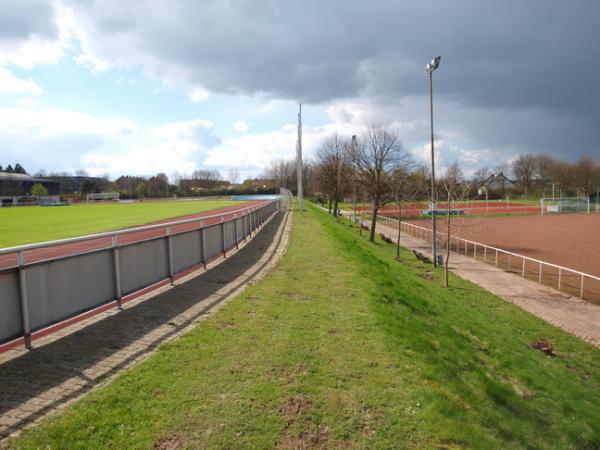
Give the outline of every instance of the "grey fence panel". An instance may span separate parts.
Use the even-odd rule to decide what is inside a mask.
[[[163,224],[152,225],[133,229],[73,238],[57,241],[0,249],[0,255],[13,254],[21,255],[19,262],[24,277],[19,277],[19,270],[10,267],[0,268],[0,343],[25,335],[25,346],[30,342],[29,330],[33,331],[109,302],[168,278],[170,274],[174,274],[222,255],[224,249],[232,248],[277,210],[277,203],[273,202],[254,211],[244,208],[235,213],[241,215],[235,219],[228,214],[211,216],[210,220],[227,218],[225,222],[217,223],[204,228],[166,236],[174,226],[193,223],[190,219]],[[77,242],[85,242],[100,238],[110,238],[115,247],[41,261],[28,261],[26,251]],[[150,230],[163,231],[165,236],[139,242],[126,242],[119,246],[118,236]],[[21,294],[28,307],[29,326],[24,329],[21,307]],[[27,288],[20,293],[20,282]],[[197,226],[202,225],[195,219]]]
[[[240,218],[236,219],[236,231],[237,233],[236,238],[238,242],[242,240],[244,236],[243,222],[243,218]]]
[[[111,250],[107,250],[27,267],[27,289],[31,329],[34,330],[111,300],[115,297],[114,279],[112,265]]]
[[[122,290],[123,294],[127,294],[148,286],[161,280],[168,277],[168,262],[166,238],[161,238],[150,241],[129,245],[119,249]]]
[[[225,235],[224,243],[225,241],[225,248],[228,249],[234,246],[235,244],[235,225],[233,221],[229,222],[223,223]]]
[[[249,215],[245,215],[243,218],[243,223],[244,235],[247,236],[250,234],[250,217]]]
[[[21,323],[21,313],[19,300],[18,275],[16,271],[0,273],[0,341],[5,340],[20,335],[22,335],[23,331]]]
[[[199,229],[192,231],[176,235],[172,237],[173,269],[175,273],[189,268],[202,262],[202,257],[201,238]]]
[[[206,243],[206,253],[207,261],[222,253],[222,243],[221,224],[217,224],[209,227],[205,229]]]

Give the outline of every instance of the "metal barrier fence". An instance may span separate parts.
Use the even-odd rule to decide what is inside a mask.
[[[272,217],[279,208],[279,201],[270,201],[225,213],[55,241],[0,249],[0,343],[22,337],[26,346],[30,346],[32,332],[114,301],[119,305],[123,297],[165,280],[172,280],[176,274],[207,263],[226,253]]]
[[[600,277],[519,254],[455,236],[451,236],[449,242],[445,233],[437,232],[437,241],[440,248],[446,248],[449,244],[451,251],[482,261],[537,282],[554,288],[562,292],[596,303],[600,303]],[[402,232],[431,243],[433,233],[430,229],[402,221]],[[386,226],[397,230],[399,221],[390,217],[378,216],[378,222]]]
[[[291,191],[285,188],[281,187],[279,190],[280,202],[280,206],[281,210],[286,211],[291,211],[293,206],[293,195]]]

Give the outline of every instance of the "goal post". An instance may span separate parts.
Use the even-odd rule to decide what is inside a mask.
[[[568,213],[579,212],[590,213],[590,202],[588,197],[561,197],[559,198],[543,198],[540,200],[541,206],[541,213],[542,215],[550,213]]]
[[[117,192],[105,192],[103,193],[88,193],[86,199],[87,197],[87,202],[104,201],[118,201],[121,195]]]

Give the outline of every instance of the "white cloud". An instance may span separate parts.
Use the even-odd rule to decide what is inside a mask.
[[[0,42],[0,65],[14,65],[22,68],[29,69],[39,64],[53,64],[59,61],[64,53],[64,44],[61,39],[53,40],[49,40],[34,36],[26,41],[17,43],[11,42]]]
[[[42,94],[42,89],[35,81],[30,78],[25,80],[14,76],[11,72],[0,66],[0,94],[11,93],[24,93],[36,96]]]
[[[206,100],[210,97],[210,92],[207,90],[201,87],[197,87],[189,91],[188,96],[189,100],[196,103],[202,102]]]
[[[99,118],[86,113],[53,109],[10,108],[0,109],[0,135],[17,135],[32,136],[40,138],[45,138],[69,135],[90,135],[107,138],[132,134],[138,127],[132,119],[118,118]]]
[[[160,172],[168,173],[179,172],[188,174],[199,167],[204,159],[207,150],[219,143],[220,139],[216,136],[213,123],[202,119],[181,122],[169,123],[138,133],[134,136],[117,143],[119,150],[113,151],[103,148],[83,154],[82,161],[90,172],[96,174],[110,173],[115,176],[125,173],[140,175],[148,175]]]
[[[247,132],[249,128],[248,123],[244,122],[246,121],[239,120],[234,123],[233,127],[236,132],[238,132],[242,133]]]

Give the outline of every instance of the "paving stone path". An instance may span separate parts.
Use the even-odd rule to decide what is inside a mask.
[[[46,416],[62,409],[94,388],[106,383],[119,373],[146,358],[160,345],[171,340],[194,327],[200,320],[213,313],[226,301],[248,285],[254,283],[273,268],[286,250],[292,215],[280,212],[264,225],[258,233],[235,253],[198,274],[193,274],[178,281],[174,287],[165,287],[125,304],[123,311],[111,310],[35,341],[34,350],[15,349],[0,355],[0,443],[26,427],[39,421]]]

